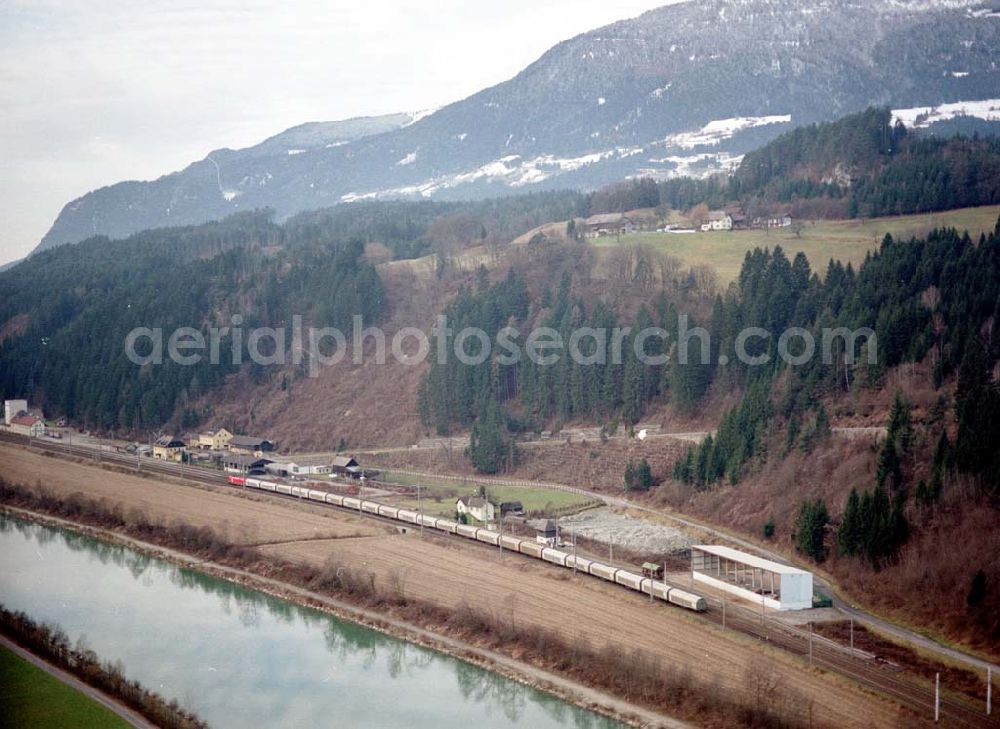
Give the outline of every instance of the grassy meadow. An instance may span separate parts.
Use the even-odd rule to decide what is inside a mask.
[[[594,239],[592,243],[597,249],[608,249],[627,244],[643,244],[680,259],[687,265],[709,265],[715,268],[723,285],[737,278],[746,253],[756,247],[773,248],[780,244],[790,259],[800,250],[805,253],[814,270],[822,274],[831,258],[860,265],[868,252],[876,249],[886,233],[902,239],[923,235],[936,227],[954,227],[960,230],[968,230],[975,238],[983,231],[993,230],[1000,215],[1000,206],[986,206],[934,213],[858,220],[834,220],[796,221],[803,225],[797,235],[796,227],[766,230],[721,231],[689,234],[641,233],[625,236]]]
[[[478,495],[480,486],[475,481],[440,479],[429,477],[418,477],[382,470],[380,478],[387,482],[414,486],[419,483],[421,487],[421,504],[425,514],[444,517],[453,517],[455,512],[455,501],[461,496]],[[555,510],[561,513],[587,508],[597,504],[583,495],[551,489],[489,485],[485,485],[488,497],[496,504],[509,501],[521,501],[526,512],[549,512]],[[394,505],[416,509],[417,499],[408,497],[391,500]]]
[[[3,647],[0,648],[0,724],[27,729],[35,727],[50,729],[66,728],[81,729],[127,729],[130,725],[113,712],[67,685]]]

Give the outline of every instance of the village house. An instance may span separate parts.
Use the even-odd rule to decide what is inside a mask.
[[[266,439],[251,436],[231,435],[226,446],[232,453],[258,456],[263,453],[273,451],[275,447],[273,442]]]
[[[215,431],[207,431],[198,434],[198,439],[197,444],[201,449],[216,450],[224,450],[229,444],[234,435],[224,428],[221,428]]]
[[[23,414],[12,417],[9,423],[9,427],[12,432],[31,437],[39,437],[45,435],[46,431],[44,422],[39,418],[32,415]]]
[[[268,459],[250,455],[230,454],[223,459],[223,465],[224,469],[227,473],[243,475],[263,474],[267,466],[273,462]]]
[[[359,478],[363,476],[364,472],[357,461],[353,457],[339,456],[333,459],[331,470],[333,474],[347,476],[351,478]]]
[[[701,225],[701,231],[705,232],[710,231],[719,231],[732,230],[733,226],[733,217],[725,211],[718,210],[708,212],[706,222]]]
[[[456,512],[460,515],[468,515],[476,520],[484,523],[493,521],[495,517],[495,508],[493,504],[486,499],[478,496],[466,496],[458,499],[456,503]]]
[[[182,461],[185,445],[184,441],[176,436],[170,435],[164,435],[157,439],[153,446],[153,459],[177,462]]]
[[[593,214],[583,222],[585,235],[590,238],[612,235],[630,234],[636,231],[637,227],[634,221],[622,213]]]

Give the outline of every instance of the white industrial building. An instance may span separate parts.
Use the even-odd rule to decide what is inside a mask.
[[[14,418],[19,415],[27,413],[28,409],[28,405],[27,400],[23,399],[4,400],[4,424],[10,426]]]
[[[807,609],[812,607],[813,589],[813,577],[810,572],[762,558],[724,546],[706,545],[696,545],[691,548],[692,571],[694,580],[725,591],[758,604],[780,611]]]

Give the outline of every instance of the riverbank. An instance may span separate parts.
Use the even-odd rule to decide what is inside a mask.
[[[0,703],[4,708],[4,720],[10,725],[30,729],[57,726],[100,726],[109,729],[127,729],[134,726],[143,729],[154,729],[154,725],[146,722],[143,718],[65,672],[46,662],[7,638],[0,635]]]
[[[9,505],[0,505],[0,511],[46,526],[65,529],[149,556],[303,606],[318,610],[390,636],[446,654],[560,698],[565,701],[633,726],[679,728],[691,726],[684,722],[617,698],[585,685],[505,655],[388,615],[250,571],[202,559],[187,553],[135,538],[116,531]]]
[[[3,472],[30,483],[41,482],[53,496],[68,500],[75,493],[121,506],[121,512],[162,524],[184,522],[190,527],[212,526],[242,545],[256,546],[266,559],[278,559],[319,574],[328,563],[355,567],[390,595],[403,592],[410,606],[378,605],[376,614],[394,611],[421,625],[432,617],[467,642],[555,672],[563,671],[564,658],[546,653],[550,638],[567,651],[569,665],[578,657],[597,657],[605,667],[610,659],[627,665],[621,686],[607,690],[636,703],[635,685],[625,686],[641,666],[630,657],[641,654],[684,690],[673,692],[689,703],[665,712],[713,726],[740,724],[734,714],[711,720],[708,716],[725,712],[727,702],[763,692],[768,706],[794,709],[804,724],[809,713],[816,725],[891,726],[914,721],[911,713],[841,677],[810,669],[786,653],[674,608],[649,606],[648,600],[584,576],[573,576],[528,559],[441,536],[401,530],[356,514],[228,488],[186,484],[106,470],[3,446]],[[580,675],[578,682],[590,685],[592,676]],[[362,531],[364,536],[337,538]],[[273,570],[266,576],[285,578]]]

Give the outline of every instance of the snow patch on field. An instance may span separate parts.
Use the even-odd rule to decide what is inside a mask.
[[[899,121],[909,128],[925,128],[936,122],[944,121],[964,116],[977,118],[987,121],[1000,121],[1000,99],[987,99],[975,101],[963,101],[933,106],[918,107],[894,110],[892,114],[892,123]]]
[[[684,149],[689,149],[700,146],[716,145],[742,131],[753,128],[773,124],[791,123],[791,115],[772,115],[756,117],[739,117],[720,120],[713,120],[696,131],[683,132],[671,135],[664,139],[663,144]]]
[[[300,154],[306,151],[305,149],[288,149],[287,151],[287,155],[292,156]]]
[[[232,190],[225,190],[221,192],[223,197],[228,203],[232,201],[242,193],[240,191]]]

